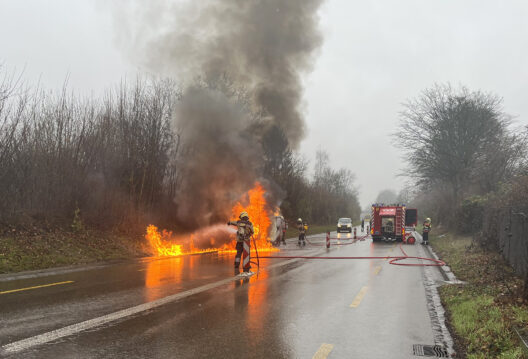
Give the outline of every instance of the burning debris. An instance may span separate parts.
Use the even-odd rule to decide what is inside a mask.
[[[271,218],[274,216],[273,212],[266,202],[265,191],[261,184],[257,182],[254,188],[249,191],[247,195],[248,199],[248,205],[244,206],[240,201],[232,208],[232,215],[231,219],[236,220],[241,212],[247,212],[254,228],[254,240],[256,241],[258,248],[267,248],[271,247],[269,236],[271,222]]]
[[[147,232],[146,237],[153,252],[152,254],[159,256],[180,256],[183,252],[182,247],[184,246],[171,243],[172,232],[168,232],[164,230],[160,233],[157,227],[153,225],[149,225],[147,228]]]
[[[188,254],[192,254],[212,252],[228,252],[235,251],[235,234],[234,230],[224,225],[216,224],[194,232],[188,235],[181,235],[177,236],[170,232],[164,230],[160,232],[156,226],[150,224],[147,228],[146,238],[152,255],[157,256],[178,256]],[[276,250],[271,244],[269,237],[271,223],[271,219],[274,215],[273,211],[266,201],[266,192],[261,184],[258,181],[253,188],[238,202],[231,208],[231,219],[237,219],[239,213],[244,211],[248,213],[254,227],[255,233],[253,238],[259,250]]]
[[[263,152],[261,140],[271,129],[280,128],[292,149],[297,148],[305,133],[302,105],[303,89],[301,75],[311,69],[313,56],[322,41],[318,26],[318,10],[324,0],[261,0],[239,1],[210,0],[198,1],[144,1],[114,2],[117,30],[123,30],[121,35],[122,45],[136,61],[157,75],[175,77],[182,85],[181,96],[173,113],[173,126],[182,142],[177,157],[178,175],[181,180],[175,195],[178,224],[193,235],[177,236],[148,227],[147,236],[154,255],[173,255],[213,250],[232,250],[234,234],[218,226],[228,218],[236,218],[242,210],[247,211],[255,227],[255,240],[260,249],[271,248],[268,239],[273,211],[283,193],[277,186],[263,176]],[[246,202],[234,203],[243,196],[247,197]]]

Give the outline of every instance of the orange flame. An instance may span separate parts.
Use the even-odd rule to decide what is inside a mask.
[[[241,212],[247,212],[254,227],[254,235],[253,239],[259,250],[276,250],[269,240],[269,234],[273,212],[270,210],[265,197],[266,192],[260,183],[257,182],[254,187],[247,194],[247,206],[238,201],[233,207],[231,211],[232,215],[232,220],[237,220]],[[157,227],[153,225],[148,225],[145,237],[147,240],[151,253],[156,256],[179,256],[188,254],[192,254],[212,252],[229,252],[235,250],[235,243],[225,244],[217,248],[199,249],[194,246],[193,236],[192,234],[186,244],[187,245],[175,244],[172,232],[163,231],[159,232]],[[214,243],[213,239],[210,243]]]
[[[249,204],[244,207],[239,201],[232,209],[232,219],[236,220],[241,212],[247,212],[250,220],[253,224],[254,228],[254,239],[256,242],[258,249],[267,249],[272,248],[272,246],[268,239],[271,222],[270,217],[274,214],[268,207],[265,197],[266,192],[260,183],[258,181],[254,188],[248,192]]]
[[[149,241],[150,248],[155,249],[156,256],[177,256],[182,255],[182,245],[173,244],[166,240],[162,239],[162,236],[166,238],[171,236],[171,233],[164,230],[162,233],[159,232],[157,227],[153,225],[149,225],[147,228],[147,233],[145,237]]]

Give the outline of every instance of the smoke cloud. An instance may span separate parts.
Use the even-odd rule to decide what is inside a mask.
[[[178,198],[179,218],[191,228],[216,222],[229,216],[230,205],[251,187],[260,175],[259,169],[262,158],[259,140],[264,132],[272,126],[278,126],[284,131],[292,148],[297,148],[305,133],[302,109],[302,75],[311,68],[314,54],[322,42],[318,26],[318,10],[323,0],[191,0],[173,2],[155,1],[120,4],[115,13],[120,27],[119,40],[142,66],[157,74],[174,76],[184,84],[182,100],[176,110],[174,124],[189,151],[182,161],[183,181]]]

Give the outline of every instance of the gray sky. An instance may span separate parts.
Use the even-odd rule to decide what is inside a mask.
[[[387,188],[400,189],[405,179],[396,177],[403,165],[399,153],[392,144],[390,134],[395,131],[401,104],[435,82],[448,82],[495,93],[503,97],[505,110],[516,117],[518,124],[528,124],[528,64],[528,1],[480,0],[426,0],[374,1],[328,0],[321,12],[321,25],[325,40],[314,65],[314,70],[305,80],[305,107],[308,135],[301,145],[301,152],[312,161],[316,150],[321,147],[329,152],[333,167],[348,167],[356,174],[362,207],[373,201],[380,190]],[[125,76],[132,77],[140,70],[134,62],[117,50],[111,12],[100,0],[0,0],[0,61],[10,70],[24,70],[24,78],[29,82],[40,81],[44,88],[59,89],[69,75],[69,85],[78,93],[100,95],[105,89],[116,84]]]

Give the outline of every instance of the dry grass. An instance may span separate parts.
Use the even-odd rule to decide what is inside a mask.
[[[111,233],[88,230],[77,232],[58,230],[48,231],[36,230],[23,232],[13,231],[0,235],[0,273],[5,273],[48,268],[76,264],[83,264],[106,260],[126,259],[145,255],[142,245],[142,238],[132,238]]]

